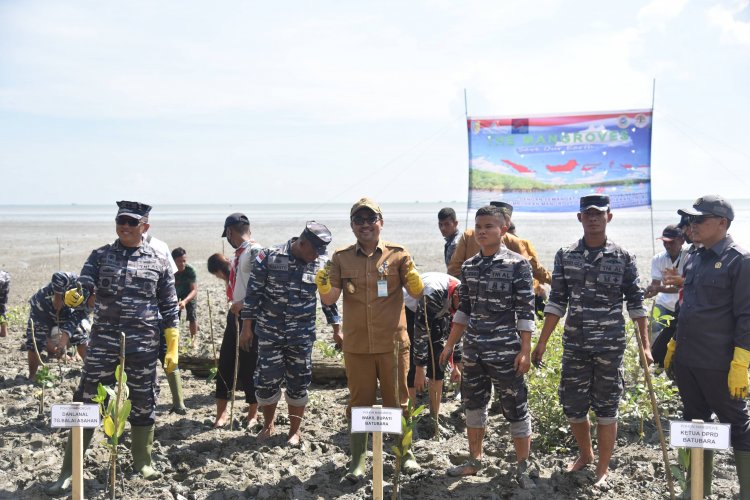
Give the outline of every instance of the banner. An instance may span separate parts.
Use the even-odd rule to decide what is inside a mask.
[[[612,208],[651,206],[650,156],[652,117],[652,110],[632,110],[628,111],[559,116],[519,118],[471,118],[467,119],[469,142],[470,171],[469,178],[469,209],[474,210],[494,200],[501,200],[513,205],[517,212],[557,212],[578,211],[580,196],[594,193],[609,195]]]

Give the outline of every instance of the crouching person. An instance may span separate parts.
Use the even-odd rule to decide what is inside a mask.
[[[487,424],[487,410],[493,384],[502,390],[501,401],[503,414],[509,423],[517,461],[516,476],[521,488],[535,487],[527,472],[531,438],[531,422],[527,402],[527,389],[523,375],[529,370],[531,334],[534,328],[534,303],[533,282],[530,265],[525,258],[503,246],[501,241],[509,226],[509,215],[498,207],[484,206],[475,213],[475,236],[482,250],[463,264],[461,272],[460,305],[455,315],[452,329],[440,358],[442,364],[447,363],[455,346],[465,332],[463,359],[462,399],[465,406],[470,458],[466,463],[448,470],[449,476],[463,476],[474,475],[482,468],[483,440]]]

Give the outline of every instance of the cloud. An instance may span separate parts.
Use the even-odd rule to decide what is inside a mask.
[[[684,10],[688,0],[653,0],[649,3],[640,9],[637,17],[641,28],[645,30],[655,29],[660,30],[665,30],[665,24],[679,16]]]
[[[716,5],[708,9],[707,13],[710,22],[721,30],[721,42],[727,44],[733,44],[750,47],[750,22],[741,21],[737,18],[741,15],[748,17],[750,14],[750,1],[745,0],[732,2],[729,6]]]

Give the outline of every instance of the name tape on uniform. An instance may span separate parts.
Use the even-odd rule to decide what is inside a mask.
[[[352,432],[356,433],[373,432],[380,432],[396,434],[401,434],[402,430],[401,425],[402,412],[400,408],[383,408],[361,407],[352,407]]]
[[[670,446],[679,447],[713,449],[728,449],[730,445],[730,424],[699,423],[695,422],[675,421],[670,421]]]
[[[95,428],[99,426],[100,422],[99,406],[91,404],[80,405],[65,405],[60,404],[51,406],[51,427],[56,428],[68,428],[72,427]]]

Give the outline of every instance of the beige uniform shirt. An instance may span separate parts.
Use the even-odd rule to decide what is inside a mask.
[[[343,298],[343,352],[362,354],[392,352],[396,341],[400,341],[404,347],[409,345],[404,308],[404,300],[402,288],[406,283],[406,276],[411,258],[403,246],[380,240],[372,255],[367,256],[357,244],[337,250],[331,258],[330,282],[332,286],[342,290]],[[385,288],[381,287],[379,292],[378,281],[385,280]]]

